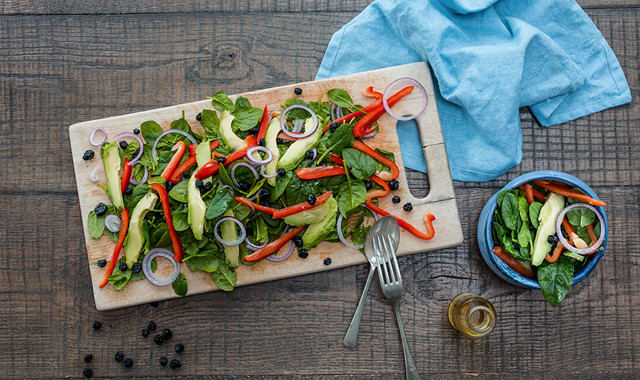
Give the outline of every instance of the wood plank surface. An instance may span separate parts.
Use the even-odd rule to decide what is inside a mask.
[[[363,265],[240,288],[231,293],[218,292],[106,312],[95,311],[72,166],[69,160],[68,124],[198,100],[218,90],[237,93],[310,80],[314,77],[331,34],[358,13],[366,3],[332,2],[307,2],[314,12],[300,11],[299,2],[256,2],[254,8],[229,2],[222,8],[187,14],[127,14],[144,6],[121,2],[39,1],[4,1],[0,7],[0,113],[0,209],[0,354],[3,379],[82,377],[82,368],[93,367],[95,378],[116,377],[156,378],[160,376],[282,378],[404,378],[404,365],[393,311],[374,283],[365,306],[357,349],[347,350],[340,344],[364,285],[368,268]],[[640,12],[635,1],[580,1],[617,54],[632,90],[633,103],[550,128],[540,127],[528,110],[521,110],[524,162],[495,181],[484,183],[454,183],[464,235],[463,246],[400,258],[406,290],[402,312],[409,343],[422,377],[461,378],[480,376],[487,378],[637,378],[640,368],[640,258],[640,151],[640,114],[636,97],[640,92],[638,31]],[[541,168],[566,171],[586,181],[607,203],[611,229],[607,252],[591,277],[572,288],[561,307],[548,306],[539,292],[508,285],[492,273],[479,256],[475,232],[481,207],[494,192],[520,174]],[[444,313],[454,295],[469,291],[488,297],[498,311],[498,326],[489,338],[471,342],[458,337],[449,326]],[[139,335],[150,319],[174,332],[170,344],[158,346]],[[423,173],[407,172],[409,183],[417,197],[427,194],[428,184]],[[159,355],[182,359],[183,368],[173,371],[157,363]],[[112,359],[118,349],[136,362],[129,370]],[[187,347],[182,354],[172,353],[173,344],[181,342]],[[97,319],[104,325],[98,332],[90,327]],[[89,365],[81,358],[88,352],[95,356]],[[75,9],[94,14],[69,15]]]

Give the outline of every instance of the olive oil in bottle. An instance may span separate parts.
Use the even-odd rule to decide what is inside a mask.
[[[448,313],[449,320],[453,328],[468,338],[475,339],[483,337],[491,333],[496,324],[496,313],[492,304],[484,298],[469,293],[465,293],[457,296],[452,300],[449,306]]]

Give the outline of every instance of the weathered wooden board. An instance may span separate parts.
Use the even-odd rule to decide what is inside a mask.
[[[424,199],[416,199],[409,193],[394,119],[387,115],[380,118],[381,132],[367,142],[372,146],[395,152],[397,165],[401,168],[400,178],[401,188],[394,193],[402,198],[402,204],[393,204],[389,196],[381,201],[382,207],[424,229],[422,215],[428,211],[435,215],[436,237],[428,241],[419,239],[403,230],[398,255],[404,255],[455,246],[462,243],[462,232],[432,85],[428,67],[424,62],[324,80],[304,83],[236,95],[242,95],[259,107],[266,105],[272,110],[280,107],[284,100],[292,96],[294,87],[303,88],[303,100],[316,100],[332,88],[342,88],[352,94],[356,103],[367,104],[370,100],[361,95],[363,89],[371,85],[381,90],[394,80],[403,77],[412,77],[421,82],[427,91],[429,99],[428,107],[417,119],[429,173],[430,192]],[[132,282],[119,292],[109,286],[99,290],[98,285],[106,270],[96,265],[97,260],[110,257],[114,244],[106,235],[96,240],[89,236],[87,226],[87,215],[98,202],[110,203],[108,197],[97,185],[89,180],[89,171],[97,165],[101,171],[100,183],[106,181],[100,158],[89,161],[82,160],[83,151],[92,148],[88,141],[89,133],[97,126],[103,127],[111,137],[123,131],[131,131],[147,120],[154,120],[167,130],[172,120],[180,118],[183,111],[192,127],[199,125],[194,116],[203,109],[212,109],[210,100],[197,102],[126,115],[75,124],[70,127],[70,137],[75,171],[96,306],[100,311],[177,297],[170,287],[158,288],[145,281]],[[322,271],[366,262],[366,258],[359,253],[340,244],[324,242],[311,251],[308,259],[300,259],[295,255],[282,263],[274,263],[264,260],[252,266],[241,266],[237,270],[239,286]],[[190,294],[197,294],[217,289],[209,275],[203,272],[192,273],[184,264],[181,271],[187,276]],[[423,96],[415,91],[393,108],[400,114],[410,114],[419,108]],[[415,206],[412,212],[403,211],[402,206],[405,202],[410,202]],[[332,257],[332,264],[328,266],[322,263],[326,257]]]

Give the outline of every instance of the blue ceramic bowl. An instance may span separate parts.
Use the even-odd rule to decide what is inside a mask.
[[[491,197],[484,207],[480,215],[477,232],[478,242],[481,253],[484,260],[494,273],[504,280],[512,284],[525,287],[539,289],[540,287],[536,280],[531,279],[524,277],[513,270],[494,254],[492,250],[495,244],[492,235],[492,228],[494,212],[497,206],[497,196],[500,191],[507,189],[513,189],[523,184],[536,180],[544,179],[549,180],[557,180],[571,185],[580,189],[592,198],[599,199],[596,194],[589,186],[579,179],[569,174],[557,171],[545,170],[530,172],[518,177],[510,182],[499,191]],[[601,230],[605,237],[602,247],[602,249],[591,255],[587,256],[588,263],[575,273],[572,285],[581,281],[587,277],[597,265],[605,251],[608,238],[608,223],[606,214],[603,207],[596,207],[603,217],[604,223]]]

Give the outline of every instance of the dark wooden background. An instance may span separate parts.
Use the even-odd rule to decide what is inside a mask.
[[[365,7],[369,1],[326,0],[233,2],[229,1],[95,1],[5,0],[0,3],[0,300],[0,378],[47,378],[80,377],[84,367],[92,367],[96,377],[204,376],[404,378],[402,350],[392,309],[374,283],[364,311],[358,348],[349,351],[340,344],[363,287],[368,267],[363,265],[241,288],[231,293],[216,292],[161,303],[157,308],[147,305],[108,312],[95,311],[68,140],[68,126],[77,122],[199,100],[219,90],[236,93],[314,79],[331,34]],[[639,75],[639,2],[616,0],[579,0],[611,45],[623,67],[632,90],[633,103],[551,128],[542,128],[527,110],[521,110],[525,160],[503,177],[488,183],[455,183],[465,242],[456,248],[401,258],[406,287],[403,315],[409,342],[418,366],[424,377],[521,376],[598,378],[638,376],[640,364],[640,230]],[[547,305],[540,292],[508,285],[493,274],[480,258],[476,240],[476,224],[482,205],[495,191],[520,174],[537,169],[558,169],[581,177],[606,201],[611,230],[607,252],[592,276],[572,289],[560,307]],[[445,312],[449,301],[458,293],[470,291],[488,297],[498,310],[498,324],[492,335],[478,342],[459,338],[446,322]],[[139,334],[149,319],[174,331],[171,345],[157,346]],[[159,366],[157,360],[180,341],[187,347],[179,357],[184,365],[176,372]],[[426,193],[425,175],[410,173],[413,189],[419,196]],[[134,367],[128,370],[112,359],[118,349],[134,360]],[[94,362],[86,366],[82,358],[85,353],[93,353]],[[96,333],[91,324],[98,319],[104,326]]]

